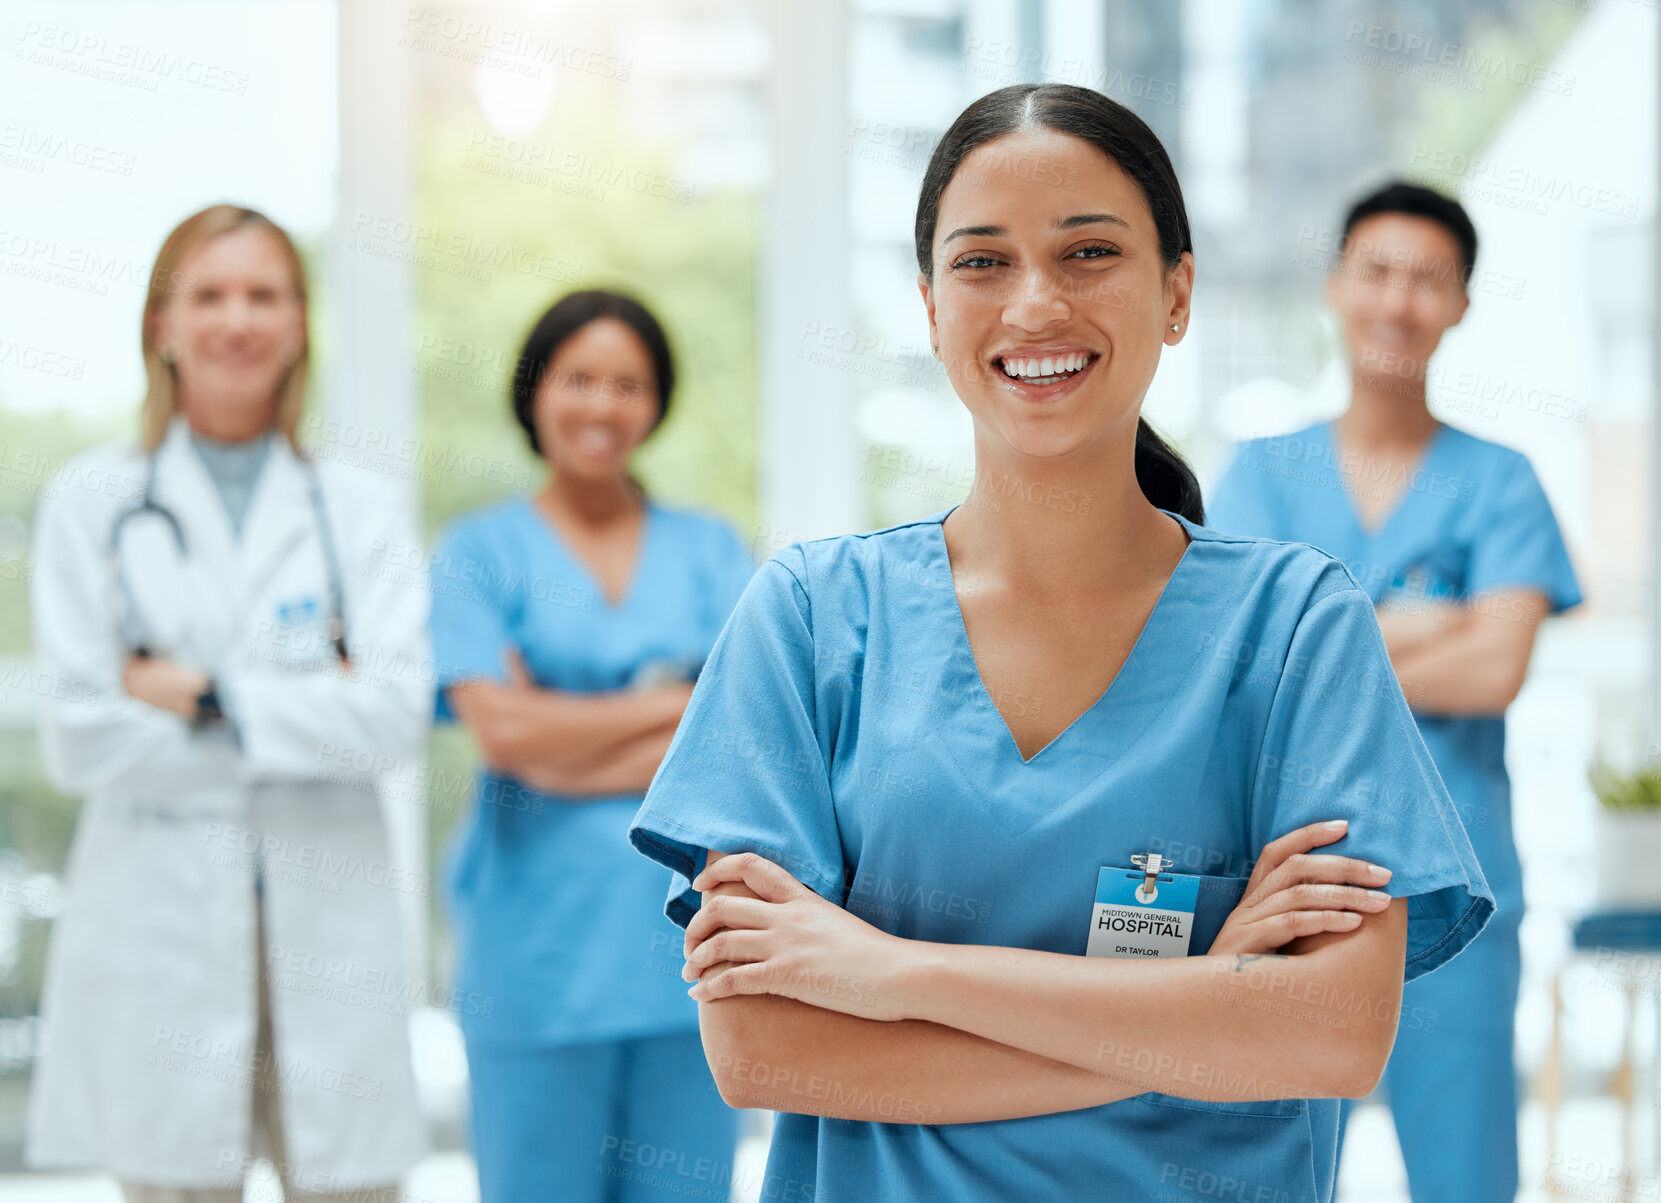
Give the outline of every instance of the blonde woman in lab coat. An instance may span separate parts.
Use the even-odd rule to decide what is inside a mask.
[[[40,499],[33,539],[32,618],[38,669],[55,687],[39,717],[45,771],[57,789],[84,799],[67,868],[68,904],[52,932],[42,1003],[42,1042],[30,1102],[27,1159],[36,1166],[104,1168],[135,1203],[240,1201],[244,1177],[261,1155],[277,1165],[288,1198],[393,1199],[397,1179],[423,1151],[404,1017],[413,999],[401,960],[400,895],[427,893],[426,878],[392,866],[374,772],[419,754],[433,695],[425,680],[427,596],[382,561],[415,541],[408,515],[384,486],[306,459],[294,444],[307,373],[306,288],[302,265],[287,234],[256,211],[217,205],[185,220],[162,245],[145,307],[141,339],[148,380],[139,442],[98,448],[67,463]]]

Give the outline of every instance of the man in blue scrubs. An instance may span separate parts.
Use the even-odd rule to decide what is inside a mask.
[[[1524,455],[1443,424],[1427,409],[1426,366],[1444,334],[1462,318],[1469,301],[1465,284],[1476,259],[1476,232],[1461,205],[1428,189],[1397,182],[1356,203],[1346,218],[1341,257],[1326,286],[1352,360],[1352,404],[1337,420],[1244,444],[1207,505],[1210,525],[1221,530],[1311,544],[1342,560],[1375,604],[1392,663],[1430,751],[1459,812],[1496,899],[1496,916],[1470,948],[1437,973],[1406,986],[1401,1025],[1384,1083],[1395,1119],[1414,1200],[1512,1201],[1518,1186],[1514,1020],[1520,974],[1521,873],[1512,835],[1503,714],[1524,680],[1538,622],[1582,600],[1549,500]]]

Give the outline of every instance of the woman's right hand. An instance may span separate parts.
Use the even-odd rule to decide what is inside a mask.
[[[1265,846],[1242,897],[1209,949],[1211,954],[1273,954],[1297,938],[1328,932],[1355,931],[1365,915],[1386,911],[1392,898],[1380,888],[1390,879],[1391,870],[1358,859],[1331,855],[1310,855],[1313,849],[1340,840],[1347,831],[1346,819],[1300,827]]]

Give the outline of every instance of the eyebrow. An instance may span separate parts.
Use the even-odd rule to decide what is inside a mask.
[[[1058,220],[1053,227],[1058,230],[1068,230],[1099,223],[1113,224],[1129,230],[1130,224],[1119,216],[1109,213],[1076,215]],[[1008,233],[1006,228],[999,226],[975,226],[959,228],[946,237],[942,245],[960,237],[972,236],[985,237],[1006,237]]]

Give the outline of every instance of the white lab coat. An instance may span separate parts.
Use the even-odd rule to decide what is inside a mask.
[[[383,480],[324,461],[317,468],[341,569],[353,671],[341,673],[321,626],[327,612],[327,576],[305,468],[284,439],[275,439],[247,510],[240,544],[182,419],[175,420],[158,452],[155,495],[183,524],[194,604],[171,615],[141,566],[132,578],[158,629],[188,613],[188,643],[172,657],[214,674],[235,709],[241,737],[193,732],[185,720],[126,696],[106,551],[114,518],[141,495],[146,459],[137,446],[105,446],[71,460],[47,487],[36,512],[31,593],[43,758],[55,788],[84,799],[66,870],[67,904],[51,932],[25,1155],[34,1166],[99,1166],[124,1179],[182,1186],[230,1185],[250,1162],[251,1073],[258,1068],[277,1072],[288,1167],[302,1187],[336,1192],[397,1179],[425,1150],[411,1072],[406,1014],[423,999],[403,968],[399,894],[428,892],[426,875],[391,869],[376,775],[415,772],[432,706],[426,582],[415,531]],[[265,932],[275,1063],[257,1058],[254,855],[263,856]],[[297,625],[292,620],[310,600],[318,615]]]

